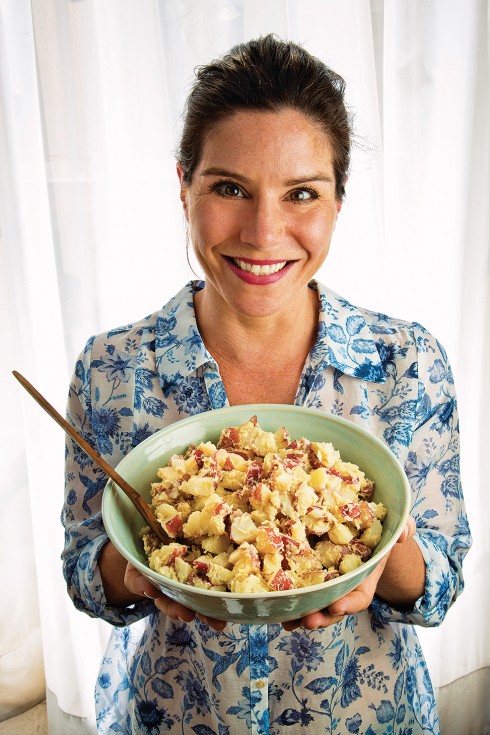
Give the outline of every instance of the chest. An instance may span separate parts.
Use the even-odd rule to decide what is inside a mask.
[[[94,429],[99,441],[99,450],[115,465],[130,449],[156,431],[190,415],[225,405],[227,399],[231,405],[261,403],[296,404],[322,410],[345,418],[367,429],[390,446],[401,461],[405,461],[410,448],[413,429],[417,421],[418,406],[420,401],[418,394],[419,383],[415,372],[406,368],[414,361],[409,354],[403,364],[391,371],[383,384],[371,383],[348,376],[328,365],[304,365],[303,360],[281,360],[277,354],[262,358],[257,365],[249,364],[240,368],[222,361],[219,366],[210,363],[202,369],[171,384],[162,382],[153,356],[148,354],[146,360],[142,357],[128,381],[115,386],[106,376],[106,371],[92,370],[91,399],[95,422]]]
[[[228,400],[231,405],[238,405],[260,403],[294,404],[297,393],[304,364],[300,361],[294,364],[271,360],[270,364],[263,360],[259,364],[239,368],[233,365],[220,365],[220,373]]]

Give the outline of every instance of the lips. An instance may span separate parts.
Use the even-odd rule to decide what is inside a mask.
[[[246,260],[233,258],[233,263],[242,270],[259,276],[265,276],[273,274],[283,269],[286,265],[288,261],[268,262],[270,261],[257,262]]]
[[[295,261],[280,260],[257,260],[228,257],[227,255],[226,260],[231,270],[244,282],[255,285],[267,285],[281,279],[289,270]]]

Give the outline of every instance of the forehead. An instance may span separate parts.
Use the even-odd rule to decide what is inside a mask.
[[[332,151],[329,139],[319,124],[296,109],[287,108],[279,111],[245,110],[236,112],[217,123],[209,133],[204,143],[198,170],[202,170],[211,165],[221,165],[228,168],[231,164],[240,168],[269,167],[292,168],[313,167],[332,171]]]

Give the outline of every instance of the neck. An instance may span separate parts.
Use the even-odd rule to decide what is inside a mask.
[[[221,360],[228,362],[233,361],[245,367],[250,364],[257,366],[257,360],[273,360],[276,354],[280,354],[282,359],[292,356],[295,360],[300,359],[305,360],[317,337],[319,304],[316,290],[307,287],[301,299],[285,312],[257,317],[249,317],[238,314],[228,309],[225,302],[217,304],[210,291],[206,294],[207,286],[193,297],[199,330],[207,349],[220,365]]]

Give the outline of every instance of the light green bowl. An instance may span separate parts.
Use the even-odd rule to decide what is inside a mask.
[[[374,501],[383,503],[388,509],[381,540],[371,558],[357,569],[325,583],[301,589],[271,592],[265,594],[220,592],[200,589],[168,579],[149,569],[139,532],[145,523],[126,495],[109,480],[104,492],[102,507],[104,524],[109,537],[119,552],[165,594],[182,604],[207,616],[234,622],[253,624],[285,622],[326,607],[356,587],[391,549],[404,528],[410,507],[410,488],[401,464],[387,447],[370,433],[345,419],[317,410],[287,405],[261,404],[228,407],[199,414],[182,420],[154,434],[131,451],[117,466],[117,470],[149,503],[151,483],[157,481],[157,470],[166,464],[172,454],[183,454],[189,445],[205,441],[217,442],[222,428],[240,425],[256,415],[261,429],[274,432],[285,425],[293,439],[306,438],[312,441],[329,441],[340,452],[342,460],[357,464],[375,484]]]

